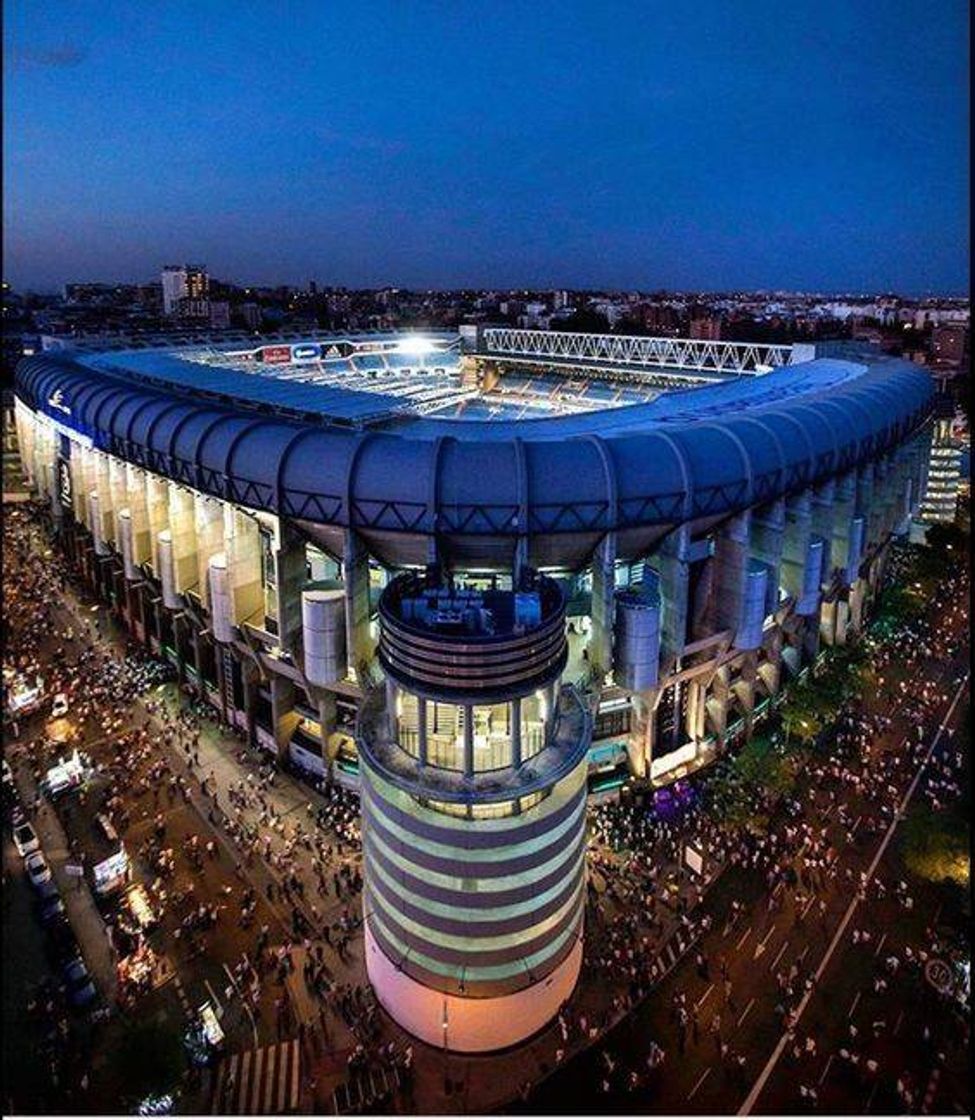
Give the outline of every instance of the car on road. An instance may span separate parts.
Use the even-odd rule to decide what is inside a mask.
[[[66,962],[62,968],[62,972],[68,992],[69,999],[74,1007],[86,1007],[97,997],[97,993],[87,968],[80,954]]]
[[[38,905],[42,905],[46,903],[51,899],[55,897],[60,897],[60,892],[56,883],[53,878],[38,885],[36,889]]]
[[[13,829],[14,843],[21,857],[25,857],[34,852],[39,851],[40,843],[33,828],[30,823],[25,823]]]
[[[8,761],[4,758],[2,761],[2,781],[4,786],[10,785],[11,787],[14,783],[13,773]]]
[[[69,710],[69,704],[66,694],[62,692],[55,695],[51,709],[51,718],[55,719],[65,716]]]
[[[52,872],[42,853],[38,850],[30,853],[25,859],[25,866],[30,881],[35,888],[52,879]]]

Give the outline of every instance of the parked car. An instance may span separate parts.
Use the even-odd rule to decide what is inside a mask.
[[[4,758],[2,761],[2,781],[5,786],[14,784],[14,779],[12,770],[7,760]]]
[[[41,923],[46,927],[54,925],[61,919],[66,919],[66,913],[63,899],[56,893],[42,901],[38,912]]]
[[[60,892],[56,883],[53,878],[38,885],[36,889],[37,893],[38,904],[43,905],[51,899],[56,897],[60,897]]]
[[[74,1007],[86,1007],[98,996],[87,967],[79,954],[67,962],[61,970],[67,986],[69,999]]]
[[[28,822],[14,828],[13,835],[14,842],[18,852],[23,858],[31,853],[39,850],[40,844],[32,825]]]
[[[15,829],[27,823],[27,815],[22,805],[19,800],[14,799],[8,804],[7,813],[11,827]]]
[[[69,704],[66,694],[62,692],[55,695],[52,705],[51,712],[51,718],[59,718],[67,714],[69,710]]]
[[[47,929],[48,935],[47,950],[53,962],[59,964],[72,959],[79,954],[78,945],[69,921],[63,916],[53,920]]]
[[[38,850],[30,853],[25,859],[25,865],[30,881],[35,888],[52,879],[52,872],[42,853]]]

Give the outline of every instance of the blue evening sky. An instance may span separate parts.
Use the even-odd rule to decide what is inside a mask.
[[[237,282],[423,286],[512,286],[724,289],[774,287],[810,290],[968,293],[968,7],[964,0],[698,0],[692,2],[379,0],[8,0],[4,5],[4,277],[18,287],[52,288],[67,280],[146,280],[166,262],[201,261],[218,277]]]

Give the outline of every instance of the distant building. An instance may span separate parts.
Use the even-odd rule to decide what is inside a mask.
[[[194,265],[170,265],[163,268],[162,277],[163,311],[165,315],[180,315],[179,305],[182,300],[199,301],[207,301],[209,294],[209,278],[204,266]]]
[[[721,339],[722,320],[720,316],[703,316],[691,318],[689,326],[689,337],[694,340],[717,341]]]
[[[209,324],[212,329],[226,329],[230,327],[230,306],[228,301],[209,301]]]
[[[245,302],[238,306],[237,311],[247,328],[253,330],[258,330],[261,324],[262,314],[261,308],[257,303],[251,302]]]
[[[938,364],[959,366],[963,364],[966,357],[968,337],[968,330],[965,326],[954,324],[944,324],[935,327],[932,332],[931,345],[931,355],[933,362]]]

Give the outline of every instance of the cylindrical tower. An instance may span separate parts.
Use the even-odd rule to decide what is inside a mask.
[[[379,1001],[403,1027],[429,1043],[468,1053],[512,1046],[544,1026],[573,991],[581,964],[585,881],[586,756],[591,736],[591,716],[577,693],[559,686],[567,655],[564,597],[553,580],[531,577],[519,591],[473,591],[410,575],[393,580],[380,599],[380,654],[387,685],[369,698],[360,713],[359,738],[366,882],[364,897],[367,968]]]

